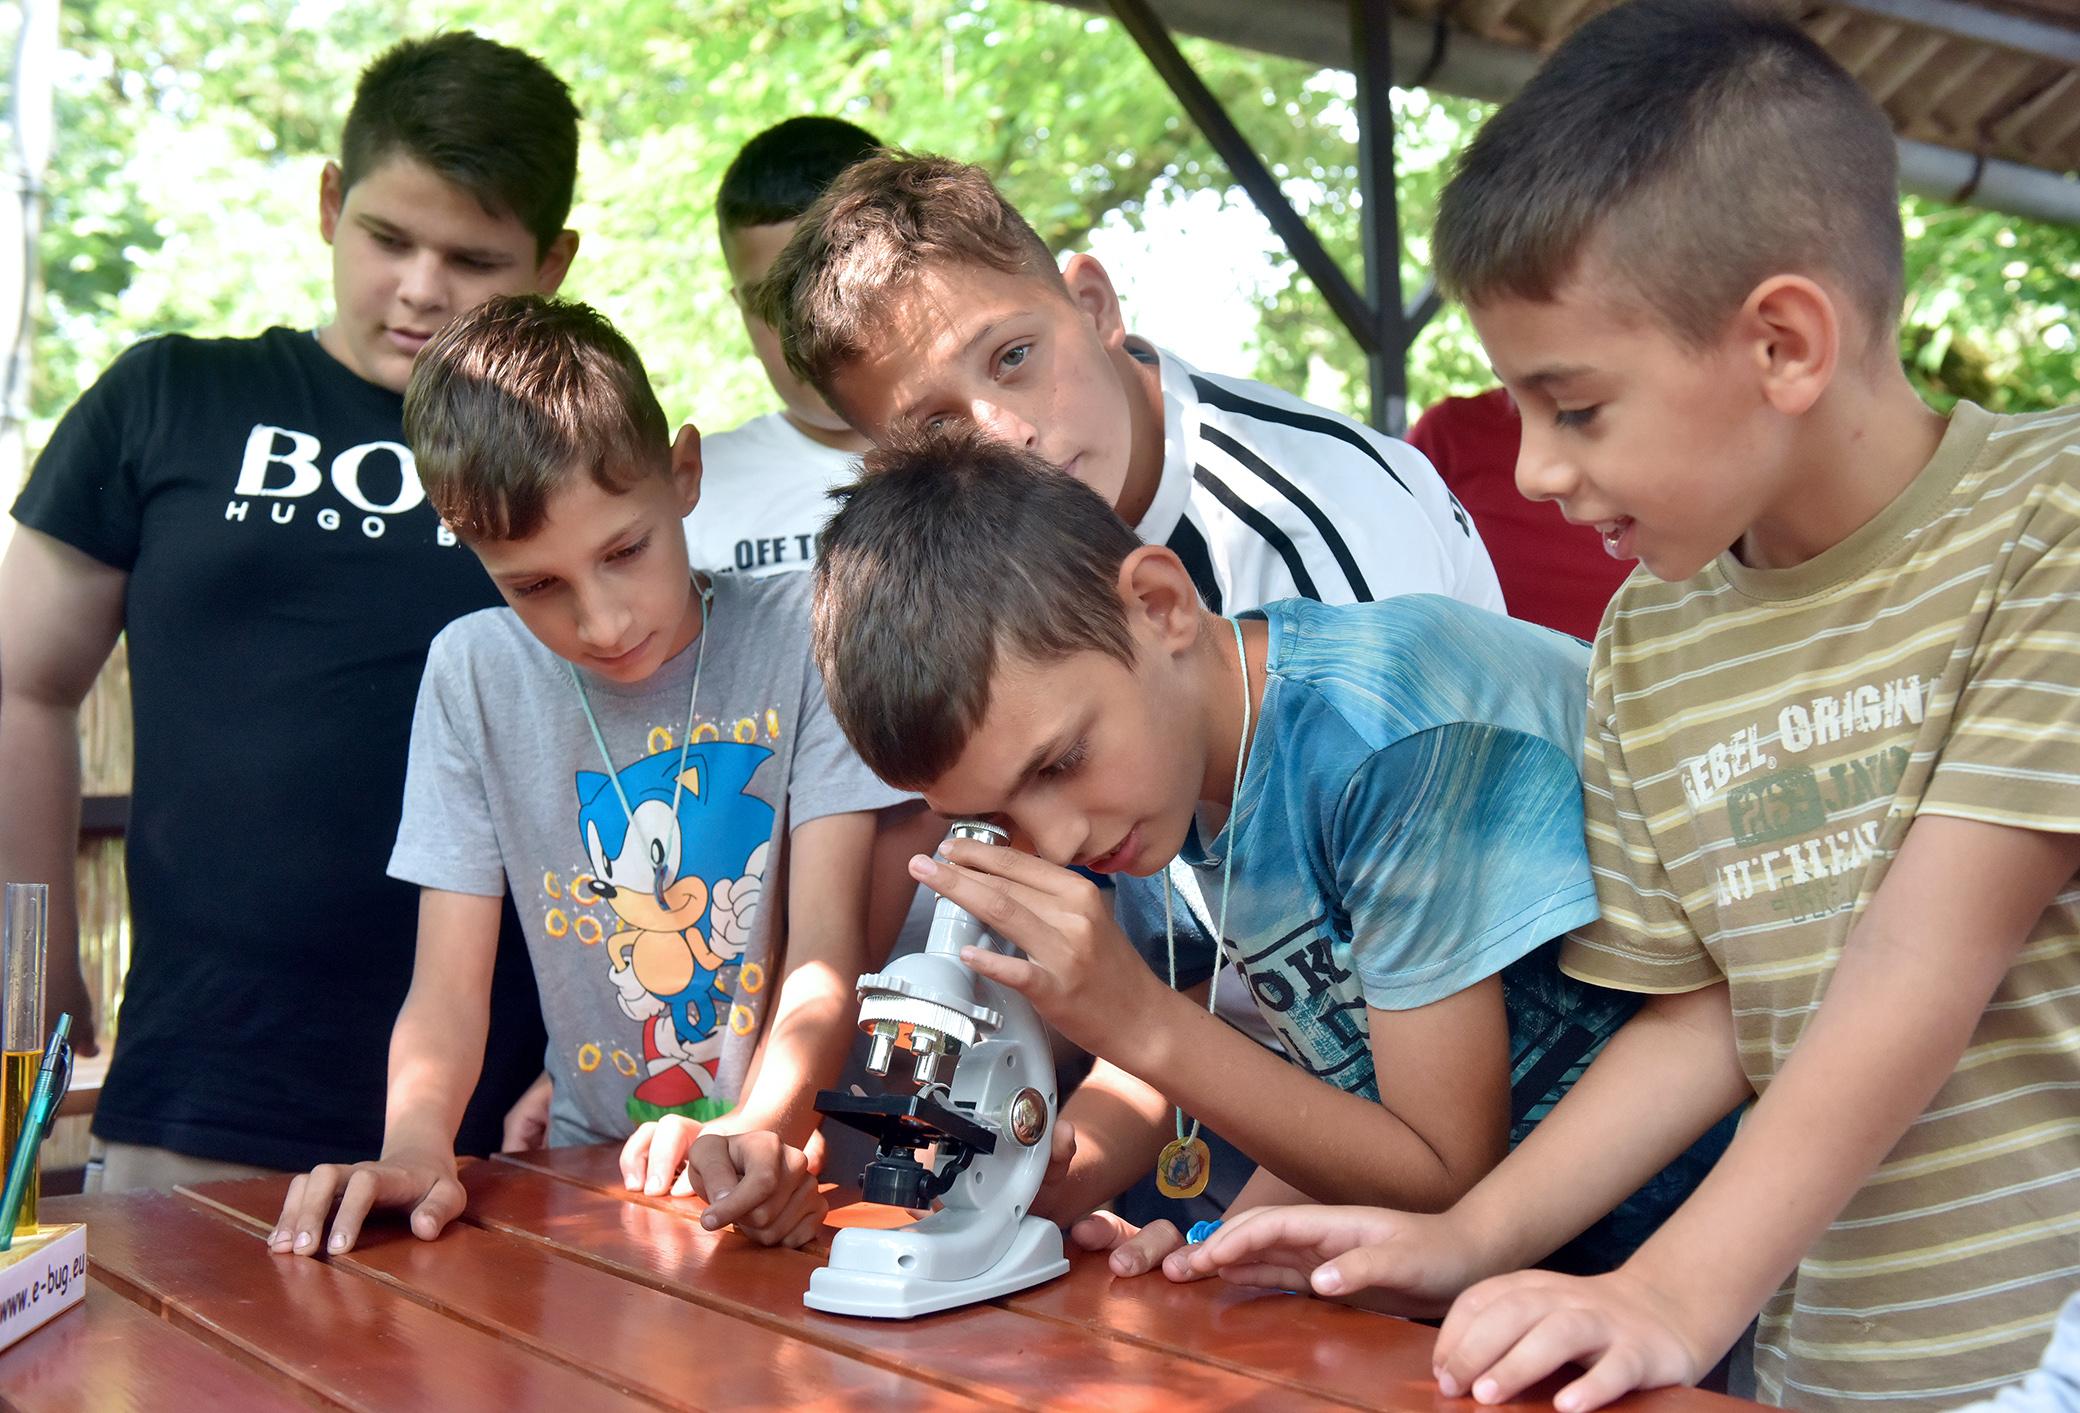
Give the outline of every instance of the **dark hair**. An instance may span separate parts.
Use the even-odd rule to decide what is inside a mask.
[[[742,146],[724,173],[716,197],[717,220],[724,235],[746,227],[794,221],[817,200],[845,168],[882,148],[881,142],[865,129],[841,119],[823,116],[795,116],[763,131]]]
[[[603,316],[584,304],[523,295],[494,297],[450,323],[421,350],[404,394],[404,428],[423,486],[436,510],[459,537],[470,540],[523,540],[540,528],[549,498],[583,468],[607,491],[623,493],[644,476],[669,470],[669,428],[634,349]]]
[[[862,760],[884,780],[899,787],[922,788],[954,765],[987,710],[1000,653],[1045,663],[1093,650],[1131,665],[1135,650],[1116,583],[1119,567],[1141,542],[1096,492],[1030,453],[984,436],[969,426],[899,435],[866,453],[862,478],[834,493],[843,504],[822,535],[816,569],[813,645],[833,714]]]
[[[1830,276],[1840,283],[1879,339],[1889,338],[1904,298],[1895,144],[1887,119],[1857,82],[1791,21],[1756,5],[1725,0],[1630,0],[1583,25],[1558,48],[1519,94],[1489,121],[1463,155],[1441,198],[1434,245],[1439,284],[1473,303],[1501,296],[1547,301],[1588,262],[1622,297],[1636,295],[1645,312],[1695,346],[1714,340],[1754,286],[1777,272]]]
[[[1006,273],[1030,275],[1067,294],[1052,253],[1033,229],[999,193],[983,169],[942,157],[887,151],[849,165],[801,217],[799,227],[759,286],[757,313],[778,332],[788,367],[829,398],[833,376],[866,352],[892,297],[907,288],[927,265],[937,262],[976,265]]]
[[[399,43],[364,70],[345,123],[341,162],[344,186],[349,188],[392,155],[404,154],[474,196],[488,214],[513,216],[534,235],[539,256],[563,229],[573,201],[578,151],[578,112],[564,83],[535,57],[463,30]]]

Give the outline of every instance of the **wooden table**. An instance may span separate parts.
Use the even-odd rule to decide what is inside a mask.
[[[311,1408],[572,1413],[628,1408],[932,1409],[983,1406],[1026,1408],[1474,1408],[1439,1396],[1430,1378],[1428,1328],[1299,1296],[1253,1295],[1215,1281],[1175,1287],[1158,1276],[1117,1280],[1098,1257],[1078,1255],[1068,1276],[995,1303],[904,1322],[863,1321],[808,1312],[800,1300],[822,1251],[769,1250],[699,1227],[695,1199],[646,1199],[621,1190],[614,1149],[580,1147],[467,1165],[468,1213],[435,1243],[417,1241],[396,1221],[375,1221],[355,1252],[326,1261],[270,1255],[263,1244],[280,1210],[287,1179],[216,1183],[177,1193],[52,1199],[46,1219],[87,1221],[90,1276],[86,1301],[0,1356],[0,1404],[27,1410]],[[1709,1413],[1748,1405],[1686,1389],[1645,1395],[1618,1406],[1661,1413]],[[904,1214],[858,1203],[835,1212],[834,1225],[891,1224]]]

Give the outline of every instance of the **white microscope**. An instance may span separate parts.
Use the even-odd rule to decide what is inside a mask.
[[[861,1179],[865,1200],[919,1210],[938,1200],[941,1206],[908,1226],[889,1230],[843,1229],[833,1238],[828,1265],[813,1272],[804,1304],[826,1313],[902,1319],[1002,1296],[1047,1280],[1068,1270],[1059,1228],[1028,1210],[1045,1174],[1057,1108],[1052,1053],[1039,1018],[1024,997],[972,972],[959,959],[964,945],[1012,951],[962,908],[942,898],[936,906],[926,948],[859,978],[860,1026],[870,1036],[869,1071],[885,1076],[898,1048],[911,1052],[917,1091],[910,1095],[819,1094],[817,1110],[875,1136],[880,1146]],[[1009,834],[987,822],[961,821],[952,826],[952,837],[1004,844]],[[917,1159],[916,1150],[937,1144],[929,1166]],[[952,1064],[951,1085],[940,1081],[941,1064]]]

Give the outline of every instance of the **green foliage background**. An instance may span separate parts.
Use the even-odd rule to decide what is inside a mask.
[[[798,112],[840,112],[894,142],[981,161],[1057,250],[1075,249],[1112,212],[1132,223],[1153,204],[1229,184],[1226,172],[1123,32],[1111,22],[1036,0],[264,0],[173,6],[153,0],[70,0],[63,12],[57,150],[49,177],[33,406],[42,431],[121,348],[146,333],[182,330],[236,333],[323,321],[329,306],[329,260],[316,235],[317,182],[360,67],[398,36],[466,26],[538,53],[571,84],[587,120],[576,224],[585,241],[567,292],[601,306],[643,349],[668,410],[722,428],[766,408],[771,401],[737,324],[713,235],[712,191],[735,148],[762,127]],[[1910,303],[1901,341],[1911,368],[1937,399],[1964,394],[2003,410],[2059,405],[2080,394],[2074,335],[2080,308],[2080,232],[1909,200]],[[1359,272],[1355,130],[1349,76],[1188,39],[1183,46],[1348,270]],[[1255,374],[1362,413],[1365,363],[1305,279],[1287,265],[1258,300]],[[1416,92],[1396,94],[1405,290],[1421,285],[1427,231],[1448,160],[1485,111],[1478,104]],[[1412,404],[1486,385],[1485,363],[1462,315],[1448,308],[1411,351]]]

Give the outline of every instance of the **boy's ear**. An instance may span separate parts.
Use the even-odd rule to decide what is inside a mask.
[[[545,296],[554,295],[567,275],[578,249],[580,237],[574,229],[563,229],[551,242],[539,260],[535,276],[535,292]]]
[[[690,423],[681,427],[673,443],[670,454],[670,469],[675,488],[680,498],[680,514],[682,518],[693,511],[699,500],[703,467],[700,446],[700,434],[696,426]]]
[[[1736,319],[1765,398],[1782,414],[1795,417],[1811,409],[1830,384],[1839,359],[1842,330],[1836,303],[1823,286],[1801,275],[1775,275],[1763,281],[1749,295]]]
[[[1062,277],[1068,289],[1070,300],[1092,323],[1102,343],[1110,350],[1123,346],[1126,335],[1121,307],[1110,277],[1095,257],[1079,253],[1070,257],[1063,268]]]
[[[344,204],[345,190],[343,171],[337,162],[327,160],[321,173],[320,192],[320,228],[322,239],[329,245],[333,243]]]
[[[1178,556],[1163,545],[1145,545],[1131,552],[1122,562],[1115,583],[1126,611],[1130,632],[1162,653],[1173,656],[1191,648],[1198,638],[1204,613],[1196,588]]]

